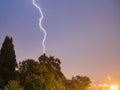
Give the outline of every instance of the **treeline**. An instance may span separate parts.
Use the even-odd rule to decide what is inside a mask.
[[[0,53],[0,90],[89,90],[91,81],[89,77],[85,76],[76,76],[71,78],[73,79],[68,80],[61,71],[61,63],[59,59],[54,57],[55,56],[46,56],[46,54],[41,55],[38,59],[39,60],[28,59],[24,60],[21,62],[17,63],[16,61],[16,57],[13,43],[13,39],[11,37],[7,36],[6,36],[1,48]]]

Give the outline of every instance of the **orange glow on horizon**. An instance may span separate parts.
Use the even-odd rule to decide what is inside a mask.
[[[119,86],[115,85],[111,85],[109,88],[109,90],[119,90]]]
[[[102,83],[98,82],[94,83],[93,84],[91,88],[95,90],[120,90],[120,84],[118,83],[115,82],[117,81],[113,81],[110,76],[109,78],[108,76],[107,81],[101,82]]]
[[[101,88],[103,89],[101,90],[120,90],[120,87],[117,85],[113,85],[103,84]]]

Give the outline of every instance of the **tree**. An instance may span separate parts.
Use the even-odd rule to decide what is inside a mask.
[[[66,80],[65,82],[66,90],[89,90],[90,89],[90,85],[91,81],[90,81],[89,77],[85,76],[75,76],[74,78],[73,76],[71,80]]]
[[[66,90],[79,90],[78,82],[75,80],[66,80],[65,83]]]
[[[72,80],[75,80],[78,84],[79,90],[89,90],[91,82],[90,78],[86,76],[80,76],[78,75],[72,78]]]
[[[26,60],[20,63],[19,66],[20,79],[21,83],[25,88],[25,90],[64,90],[64,88],[63,84],[60,80],[59,78],[58,81],[55,77],[55,74],[49,71],[47,67],[44,65],[42,65],[38,62],[34,60],[30,59],[29,59],[27,60]]]
[[[15,67],[17,66],[16,59],[16,57],[13,43],[13,39],[7,36],[6,37],[2,45],[0,56],[0,67],[1,65],[2,69],[5,69],[11,71],[15,71]]]
[[[46,54],[41,55],[38,59],[40,64],[41,65],[45,65],[47,67],[48,71],[54,74],[55,78],[56,81],[59,82],[59,86],[61,83],[61,86],[64,86],[64,82],[65,78],[64,74],[61,72],[61,66],[60,68],[61,61],[57,58],[56,58],[53,56],[48,56],[50,57],[46,56]],[[60,90],[60,86],[59,89]],[[63,88],[62,90],[64,90]]]
[[[35,89],[36,87],[40,90],[41,90],[40,87],[41,89],[43,82],[44,84],[44,79],[42,75],[40,74],[42,73],[47,70],[44,68],[40,68],[40,67],[39,63],[34,60],[30,59],[28,59],[24,61],[19,63],[19,71],[21,84],[25,87],[25,90],[37,90]]]
[[[25,90],[20,86],[18,81],[9,81],[8,83],[3,90]]]
[[[15,69],[17,65],[15,52],[13,43],[13,39],[10,37],[6,36],[6,37],[2,45],[2,47],[0,51],[0,78],[1,78],[6,81],[6,82],[15,78]]]
[[[47,54],[42,54],[44,55],[41,55],[38,59],[40,63],[40,65],[45,65],[50,72],[54,73],[57,79],[58,79],[60,76],[63,81],[65,80],[65,77],[61,71],[60,63],[61,65],[61,63],[59,59],[54,57],[55,56],[51,56],[49,57],[45,55]]]

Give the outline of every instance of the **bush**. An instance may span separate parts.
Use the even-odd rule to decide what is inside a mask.
[[[7,85],[5,86],[3,90],[24,90],[19,84],[19,82],[17,81],[11,80],[13,81],[9,81]]]

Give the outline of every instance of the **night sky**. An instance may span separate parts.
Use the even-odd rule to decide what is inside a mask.
[[[98,81],[102,80],[107,77],[111,75],[112,79],[120,81],[120,0],[36,0],[37,4],[41,7],[44,15],[43,26],[47,32],[47,38],[45,43],[46,45],[46,54],[54,56],[60,59],[62,63],[61,66],[63,72],[68,79],[75,75],[84,75],[88,76],[93,80]],[[12,36],[14,42],[16,54],[17,62],[22,61],[27,59],[32,58],[37,60],[40,55],[42,55],[42,46],[43,32],[39,29],[38,22],[40,15],[37,9],[33,5],[31,0],[0,0],[0,48],[3,42],[6,35]]]

